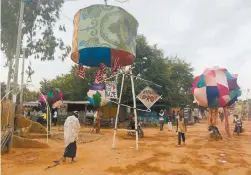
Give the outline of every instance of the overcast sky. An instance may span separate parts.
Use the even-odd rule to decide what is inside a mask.
[[[164,50],[166,56],[177,55],[182,58],[191,63],[195,70],[194,75],[200,74],[207,67],[211,67],[215,65],[227,68],[230,72],[239,74],[238,82],[242,89],[251,88],[251,0],[170,0],[130,0],[125,3],[120,3],[113,0],[108,0],[108,4],[120,6],[133,15],[139,21],[139,28],[138,33],[145,35],[151,44],[158,44],[160,48]],[[36,73],[32,76],[33,84],[39,88],[39,83],[43,78],[52,79],[61,74],[69,72],[73,64],[70,57],[63,62],[56,60],[52,62],[43,62],[30,58]],[[59,23],[64,23],[68,32],[59,34],[67,44],[71,45],[73,30],[73,26],[72,21],[75,13],[81,8],[94,4],[103,4],[104,0],[66,0],[61,13],[61,19]],[[7,73],[7,68],[3,68],[3,60],[1,57],[1,68],[0,81],[6,81]],[[25,63],[27,68],[28,62]],[[244,92],[246,99],[246,92]]]

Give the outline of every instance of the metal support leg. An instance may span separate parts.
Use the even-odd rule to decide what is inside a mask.
[[[112,148],[115,148],[115,144],[116,134],[117,129],[118,117],[120,109],[121,98],[122,96],[124,81],[125,76],[123,73],[121,86],[119,100],[117,110],[115,122],[115,126],[114,131],[113,141]]]
[[[135,90],[134,85],[134,81],[133,77],[134,79],[131,68],[130,70],[130,74],[131,80],[132,89],[133,101],[133,106],[135,119],[135,123],[136,137],[136,150],[138,150],[138,131],[137,133],[138,129],[137,116],[136,103]]]

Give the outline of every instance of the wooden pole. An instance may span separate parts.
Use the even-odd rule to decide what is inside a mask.
[[[231,138],[231,134],[229,128],[229,118],[230,114],[228,109],[226,108],[222,108],[224,109],[225,123],[225,130],[229,138],[230,136]]]
[[[15,68],[13,82],[12,100],[12,108],[10,120],[10,125],[12,129],[13,133],[14,131],[14,120],[16,112],[16,103],[18,82],[18,73],[19,65],[20,51],[21,43],[22,27],[23,21],[24,7],[24,3],[25,2],[21,1],[19,17],[18,28],[17,40],[16,47],[15,64]],[[11,154],[13,142],[13,135],[9,143],[9,151]]]
[[[7,93],[6,99],[9,99],[9,95],[10,96],[8,92],[11,90],[10,86],[11,82],[11,78],[12,70],[13,62],[14,58],[12,54],[10,58],[8,61],[8,76],[6,77],[8,77],[7,81],[6,90],[6,95]]]
[[[84,122],[84,128],[86,124],[86,118],[87,108],[87,104],[85,104],[85,109]]]
[[[24,89],[23,91],[24,86],[23,88],[24,80],[24,72],[25,62],[26,56],[25,58],[26,53],[26,49],[23,49],[23,55],[22,66],[21,79],[20,92],[21,90],[20,97],[20,110],[22,114],[23,108],[23,95]]]
[[[100,133],[100,108],[98,108],[97,111],[97,115],[96,124],[97,122],[96,127],[96,133]]]
[[[247,121],[249,121],[249,117],[250,113],[249,108],[249,100],[248,96],[249,92],[250,89],[247,89],[247,99],[246,97],[247,105]]]
[[[49,117],[48,119],[49,112],[49,108],[46,103],[46,114],[47,128],[47,143],[48,145],[49,131],[49,119],[48,121]]]
[[[2,98],[1,90],[2,92],[1,86],[2,88],[2,82],[0,82],[0,114],[1,122],[0,120],[1,130],[3,127],[2,118],[3,120],[2,113],[2,100],[1,102]],[[0,161],[1,161],[1,160],[0,159]]]

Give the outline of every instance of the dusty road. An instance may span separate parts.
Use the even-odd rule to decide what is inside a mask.
[[[52,165],[54,160],[58,160],[63,154],[64,148],[62,140],[50,140],[51,148],[45,149],[14,149],[14,153],[2,156],[2,175],[111,175],[115,174],[156,175],[247,175],[251,175],[251,122],[245,124],[246,132],[239,136],[233,135],[233,139],[227,139],[225,134],[223,125],[219,124],[220,130],[223,136],[223,140],[216,141],[210,139],[206,123],[197,124],[188,128],[186,145],[177,148],[177,136],[174,131],[168,132],[165,125],[165,131],[161,132],[156,128],[145,128],[145,138],[139,140],[139,151],[135,151],[135,141],[134,137],[127,136],[124,131],[120,131],[117,138],[116,149],[111,149],[113,129],[102,129],[102,137],[96,141],[84,144],[78,144],[77,162],[73,164],[68,161],[46,171],[44,170],[47,166]],[[85,134],[88,129],[82,129]]]

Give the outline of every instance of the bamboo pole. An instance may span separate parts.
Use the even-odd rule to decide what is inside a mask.
[[[122,80],[120,92],[119,100],[117,110],[115,122],[115,126],[114,131],[113,141],[112,148],[115,148],[115,144],[116,134],[117,129],[118,117],[120,108],[121,104],[120,106],[122,96],[124,81],[125,76],[123,73],[122,78]]]
[[[134,80],[131,68],[130,70],[131,83],[132,89],[133,103],[134,113],[135,119],[135,123],[136,137],[136,150],[137,150],[139,149],[138,144],[138,127],[137,116],[136,101],[135,91],[134,84]]]

